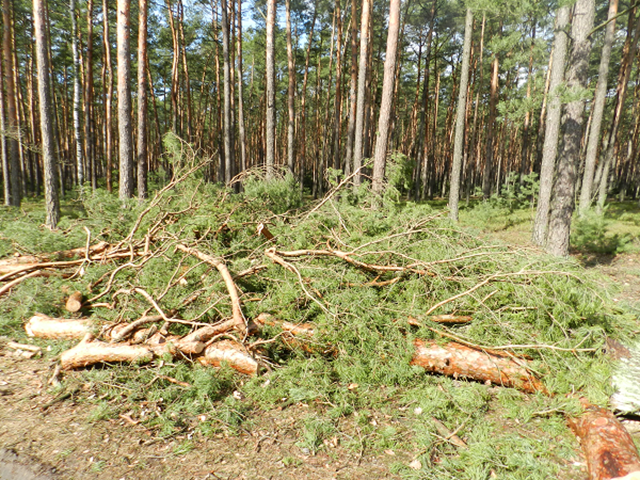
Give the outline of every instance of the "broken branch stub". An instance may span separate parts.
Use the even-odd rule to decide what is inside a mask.
[[[492,384],[515,388],[527,393],[548,393],[542,382],[512,358],[493,355],[458,343],[452,342],[442,346],[433,341],[417,339],[414,342],[415,352],[411,364],[422,367],[428,371],[457,378],[462,377]]]
[[[37,313],[25,324],[25,330],[28,336],[33,337],[51,339],[72,339],[83,338],[86,334],[90,333],[92,325],[90,320],[86,319],[67,319],[53,318],[43,314]]]
[[[589,476],[589,480],[601,480],[620,479],[632,473],[640,471],[640,457],[631,436],[624,427],[611,412],[599,407],[589,406],[579,418],[569,419],[568,423],[580,442],[587,461]]]

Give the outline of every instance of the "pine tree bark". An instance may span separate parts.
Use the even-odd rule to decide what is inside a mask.
[[[117,31],[118,89],[118,120],[119,142],[119,197],[121,201],[132,197],[134,191],[133,168],[132,123],[131,116],[132,112],[130,82],[131,73],[130,62],[130,0],[117,0]]]
[[[247,167],[246,146],[246,135],[245,130],[243,84],[243,56],[242,19],[242,0],[238,0],[237,7],[237,40],[236,38],[237,52],[238,92],[238,131],[239,139],[238,139],[240,154],[240,171],[244,171]]]
[[[568,44],[568,32],[566,31],[569,21],[570,7],[565,5],[558,8],[556,20],[554,44],[552,53],[553,58],[550,70],[549,86],[548,90],[549,94],[548,108],[546,120],[540,176],[540,188],[536,216],[534,222],[532,241],[536,244],[542,246],[546,242],[552,186],[557,154],[558,143],[562,105],[560,88],[564,77],[565,60]]]
[[[93,189],[97,188],[97,167],[95,155],[95,147],[93,139],[93,92],[94,88],[93,81],[93,0],[87,0],[87,41],[86,62],[84,80],[84,141],[85,171],[90,178]]]
[[[276,0],[267,0],[266,39],[266,134],[266,158],[267,180],[274,178],[276,121],[275,110],[275,68],[274,45],[274,36],[276,9]]]
[[[12,26],[12,17],[13,9],[11,0],[3,0],[3,45],[4,67],[4,79],[6,91],[6,107],[7,112],[6,125],[6,129],[10,135],[7,142],[9,158],[10,174],[9,178],[11,195],[10,196],[10,206],[20,206],[21,198],[21,178],[19,152],[19,147],[17,138],[17,134],[19,127],[17,118],[14,73]]]
[[[354,178],[354,184],[357,189],[361,182],[361,174],[359,171],[362,166],[363,150],[364,146],[365,103],[368,69],[368,53],[369,43],[372,0],[363,0],[361,19],[360,47],[359,56],[358,81],[354,138],[353,167],[353,172],[358,172]]]
[[[295,164],[295,146],[294,142],[295,136],[295,72],[295,66],[293,53],[291,21],[290,0],[285,0],[286,12],[286,26],[287,48],[288,74],[288,98],[287,103],[288,111],[287,134],[287,163],[290,173],[294,174]]]
[[[451,168],[449,200],[449,218],[457,223],[458,219],[458,208],[460,192],[462,159],[464,144],[467,88],[469,80],[469,70],[473,24],[473,14],[471,9],[467,7],[465,23],[465,33],[463,47],[460,81],[457,105],[455,131],[455,137],[453,151],[453,159]]]
[[[233,176],[234,154],[234,143],[233,118],[231,102],[231,75],[230,52],[230,33],[229,6],[227,0],[221,0],[222,22],[223,44],[223,72],[224,106],[223,119],[224,153],[225,164],[224,167],[224,175],[225,183],[229,184]]]
[[[36,44],[37,67],[38,73],[38,89],[40,109],[40,121],[44,174],[46,219],[45,224],[52,229],[56,228],[60,217],[56,173],[55,145],[54,140],[51,94],[51,88],[49,72],[48,45],[45,28],[46,18],[44,0],[33,0],[34,32]]]
[[[143,199],[147,198],[147,165],[148,161],[147,142],[147,126],[148,122],[147,107],[147,90],[146,79],[147,57],[147,26],[148,4],[148,0],[140,0],[139,5],[138,56],[137,76],[138,86],[137,127],[137,182],[138,198]]]
[[[384,69],[382,97],[378,127],[378,137],[376,143],[374,158],[372,190],[377,194],[383,193],[383,183],[385,172],[393,100],[395,88],[396,63],[399,31],[400,27],[400,0],[390,0],[389,20],[386,53]]]
[[[483,198],[486,200],[491,196],[493,173],[494,135],[494,129],[497,113],[498,88],[499,76],[499,63],[497,54],[494,54],[492,65],[492,74],[490,87],[489,118],[486,127],[486,136],[485,140],[486,144],[485,161],[482,183]]]
[[[4,205],[7,206],[11,206],[10,172],[8,152],[7,151],[7,143],[5,135],[0,135],[0,152],[2,164],[3,191]],[[0,131],[4,132],[6,128],[5,113],[5,103],[4,88],[2,88],[2,80],[4,77],[4,67],[2,59],[3,57],[0,51]]]
[[[608,137],[606,149],[604,153],[602,162],[603,166],[602,173],[600,178],[598,194],[597,211],[601,213],[604,207],[608,191],[609,171],[614,161],[614,155],[617,144],[618,133],[623,113],[627,90],[632,68],[633,61],[635,57],[640,37],[640,15],[638,15],[634,29],[633,37],[622,63],[618,79],[618,83],[616,95],[616,104],[613,117],[613,122]],[[634,8],[629,12],[630,18],[629,26],[631,27],[633,18],[635,17],[637,8]]]
[[[113,150],[112,121],[111,117],[113,94],[113,73],[111,55],[111,48],[109,23],[108,0],[103,0],[103,39],[104,61],[105,74],[104,97],[104,130],[105,146],[104,146],[106,165],[106,185],[109,192],[113,192]]]
[[[84,182],[83,148],[80,127],[80,113],[81,91],[79,72],[78,39],[76,11],[76,0],[70,0],[70,13],[72,25],[72,50],[73,72],[73,120],[76,162],[77,183],[81,189]]]
[[[351,56],[350,77],[349,100],[349,109],[347,129],[347,135],[345,149],[345,177],[351,174],[355,128],[355,123],[357,104],[357,77],[358,73],[357,64],[358,54],[357,35],[358,31],[357,16],[357,5],[356,0],[351,0],[351,29],[350,36]]]
[[[618,0],[610,0],[607,24],[601,56],[597,82],[593,104],[593,111],[591,124],[586,151],[585,166],[582,183],[579,202],[579,215],[584,216],[590,207],[594,175],[603,117],[607,91],[607,81],[612,47],[615,37],[615,31],[616,19],[618,8]]]
[[[569,247],[571,219],[574,207],[575,182],[583,132],[582,127],[585,102],[578,94],[588,87],[588,72],[591,44],[589,33],[593,27],[595,12],[595,0],[578,0],[574,7],[574,11],[571,34],[573,42],[569,63],[570,67],[567,76],[567,88],[578,98],[567,104],[566,111],[563,121],[563,148],[558,163],[557,178],[554,186],[549,225],[549,232],[545,248],[548,253],[558,256],[568,256]]]

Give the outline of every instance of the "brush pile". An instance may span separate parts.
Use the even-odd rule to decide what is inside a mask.
[[[414,394],[440,396],[423,389],[441,387],[441,377],[425,375],[425,370],[450,377],[445,381],[467,386],[477,393],[479,388],[513,387],[538,399],[533,403],[550,407],[543,417],[578,409],[577,398],[582,395],[601,405],[608,397],[608,361],[601,351],[608,336],[625,337],[632,329],[631,319],[616,308],[599,285],[571,261],[551,259],[533,250],[489,243],[453,225],[440,213],[425,205],[404,204],[391,194],[380,205],[342,181],[317,205],[304,208],[296,183],[286,174],[268,182],[257,172],[244,178],[242,194],[203,181],[202,164],[174,161],[175,177],[147,203],[123,205],[107,194],[97,193],[84,198],[85,219],[70,220],[64,231],[26,239],[16,234],[20,222],[0,233],[0,294],[2,298],[0,333],[10,334],[20,322],[29,336],[58,341],[60,368],[70,370],[96,365],[180,362],[233,369],[247,375],[279,383],[272,397],[295,401],[321,401],[345,415],[365,399],[353,400],[363,388],[405,388]],[[38,252],[45,242],[72,247],[52,253]],[[476,417],[484,414],[482,407],[467,419],[470,430]],[[247,395],[256,384],[248,380]]]

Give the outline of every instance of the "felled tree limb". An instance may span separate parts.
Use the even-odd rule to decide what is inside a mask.
[[[442,346],[433,341],[417,339],[414,341],[415,351],[411,364],[422,367],[431,372],[442,374],[456,378],[463,377],[475,380],[518,389],[527,393],[533,393],[538,392],[547,393],[545,386],[531,373],[512,358],[494,355],[453,342]]]
[[[392,265],[381,265],[369,264],[352,258],[352,253],[339,251],[334,249],[311,250],[281,251],[271,248],[266,252],[271,252],[276,255],[283,258],[308,257],[313,257],[328,256],[338,258],[346,262],[363,270],[374,273],[388,273],[392,272],[411,273],[422,275],[433,275],[433,273],[417,268],[417,264],[408,265],[407,267]]]
[[[40,254],[38,255],[22,255],[0,260],[0,273],[4,267],[15,265],[22,265],[43,262],[52,262],[64,259],[71,259],[84,256],[88,253],[90,255],[98,254],[104,252],[109,246],[109,242],[102,241],[92,246],[86,247],[81,247],[64,251],[60,251]]]
[[[122,342],[143,326],[154,322],[162,320],[162,316],[158,315],[154,315],[152,316],[144,316],[134,322],[127,324],[119,324],[114,326],[109,333],[110,339],[112,343]]]
[[[208,365],[216,367],[220,367],[224,362],[232,368],[242,373],[249,375],[256,375],[258,371],[258,363],[254,357],[248,352],[244,346],[237,342],[230,340],[221,340],[223,341],[213,343],[206,348],[203,355],[197,358],[202,365]]]
[[[107,343],[94,339],[91,334],[87,334],[79,344],[61,354],[60,359],[61,368],[67,370],[85,367],[99,363],[128,362],[145,363],[151,361],[154,356],[153,352],[147,347],[142,345],[112,344]]]
[[[35,271],[23,275],[7,283],[0,288],[0,296],[1,296],[26,279],[38,276],[43,276],[47,273],[40,271]]]
[[[630,435],[623,426],[610,411],[590,405],[580,417],[569,420],[569,425],[579,439],[587,461],[590,480],[599,480],[620,479],[632,473],[640,471],[640,459],[638,452]]]
[[[55,339],[67,339],[82,338],[91,331],[92,323],[87,319],[67,319],[53,318],[43,314],[37,313],[25,324],[25,330],[28,336],[40,338]]]
[[[242,332],[246,332],[246,321],[242,312],[237,288],[230,273],[223,260],[204,253],[182,244],[177,244],[177,249],[193,256],[215,267],[220,273],[224,280],[228,290],[232,305],[232,315],[238,329]]]

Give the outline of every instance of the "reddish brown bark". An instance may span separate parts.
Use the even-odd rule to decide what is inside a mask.
[[[590,406],[580,417],[569,420],[569,425],[579,439],[587,461],[590,480],[604,480],[621,478],[631,473],[640,471],[640,459],[638,452],[630,435],[623,426],[611,412],[600,407]]]
[[[461,377],[518,389],[528,393],[542,392],[547,393],[545,386],[520,363],[524,361],[517,362],[511,357],[494,355],[453,342],[442,346],[434,341],[417,339],[414,341],[415,353],[410,365],[420,366],[431,372],[442,374],[456,378]]]

